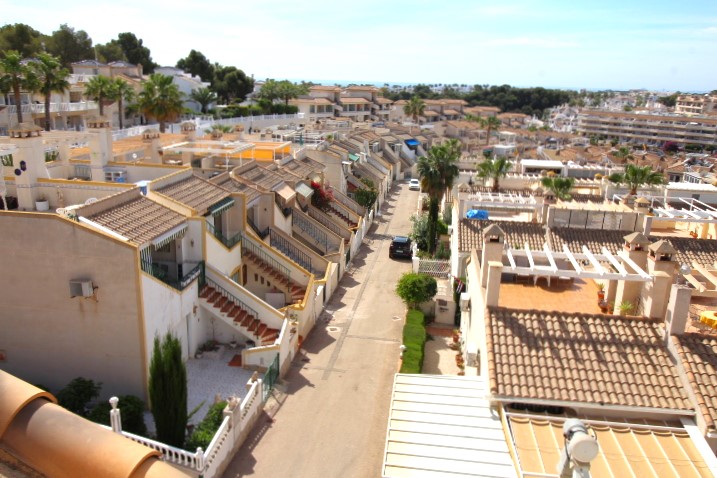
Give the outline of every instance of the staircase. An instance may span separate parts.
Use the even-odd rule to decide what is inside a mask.
[[[206,308],[226,321],[231,323],[244,335],[252,338],[260,345],[273,345],[279,335],[279,330],[269,327],[259,320],[257,312],[249,307],[236,297],[212,280],[207,278],[205,286],[201,290],[199,296],[201,301]]]
[[[306,294],[306,288],[290,280],[289,275],[281,272],[276,269],[257,254],[245,249],[243,251],[242,260],[251,264],[262,272],[265,277],[271,277],[276,283],[280,284],[285,288],[289,295],[292,303],[298,303],[302,302]]]
[[[349,229],[358,227],[358,223],[353,222],[349,217],[349,216],[345,214],[340,210],[329,203],[328,209],[330,213],[337,217],[347,224]]]

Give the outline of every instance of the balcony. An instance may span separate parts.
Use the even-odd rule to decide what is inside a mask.
[[[74,103],[70,102],[64,103],[50,103],[50,113],[84,112],[98,109],[98,103],[91,101],[89,102],[78,102]],[[45,104],[25,104],[21,105],[21,110],[23,114],[36,114],[40,115],[45,113]],[[8,113],[13,115],[17,114],[17,105],[8,105],[7,108]]]
[[[141,263],[142,270],[146,273],[181,292],[192,283],[195,279],[199,278],[199,283],[200,287],[204,284],[205,276],[204,261],[196,262],[185,262],[181,264],[163,264],[151,263],[143,260]],[[177,271],[183,271],[188,269],[188,272],[174,275],[170,272],[171,268]]]
[[[206,222],[207,230],[228,249],[232,249],[236,245],[241,243],[242,234],[239,232],[231,237],[227,238],[221,231],[217,231],[215,227],[210,223]]]

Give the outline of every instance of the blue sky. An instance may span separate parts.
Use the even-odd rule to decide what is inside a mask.
[[[124,0],[120,2],[35,0],[0,0],[3,23],[25,23],[48,35],[62,23],[87,31],[95,43],[105,43],[126,30],[135,33],[150,49],[154,60],[163,65],[173,65],[192,49],[200,51],[214,62],[236,66],[259,79],[353,80],[357,82],[503,84],[553,87],[607,89],[647,88],[664,91],[709,91],[717,88],[717,1],[612,0],[600,1],[495,0],[393,1],[363,0],[359,2],[259,0],[250,1]]]

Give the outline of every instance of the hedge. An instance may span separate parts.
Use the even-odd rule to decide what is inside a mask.
[[[409,310],[406,317],[406,321],[403,331],[403,344],[406,348],[403,353],[403,358],[400,373],[421,373],[422,366],[424,358],[424,348],[426,340],[425,320],[424,315],[421,311],[415,310]]]

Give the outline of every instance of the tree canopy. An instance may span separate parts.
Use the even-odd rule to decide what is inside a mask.
[[[174,83],[172,77],[155,73],[151,75],[149,79],[144,82],[142,91],[139,95],[138,105],[141,110],[145,115],[155,118],[160,124],[160,132],[164,132],[166,123],[177,117],[182,111],[183,107],[182,94]]]
[[[215,65],[213,87],[219,98],[227,104],[235,101],[240,102],[244,100],[248,94],[252,92],[254,87],[254,82],[253,78],[247,76],[243,71],[232,66],[227,66]]]
[[[639,167],[633,164],[627,164],[624,173],[614,173],[607,177],[609,181],[618,184],[625,184],[630,188],[629,195],[635,195],[638,188],[644,185],[651,186],[664,184],[665,180],[663,174],[653,170],[650,166]]]
[[[478,177],[484,180],[493,180],[492,189],[493,192],[498,192],[500,188],[500,179],[506,176],[512,166],[509,160],[503,156],[499,158],[488,158],[478,165],[478,170],[477,177]]]
[[[202,53],[192,49],[186,58],[182,58],[176,63],[176,67],[181,69],[186,72],[199,77],[205,82],[210,82],[211,84],[214,80],[214,73],[215,69],[213,64]]]
[[[50,131],[51,127],[50,103],[51,93],[56,92],[61,93],[70,87],[67,79],[69,75],[69,71],[62,66],[58,58],[46,53],[40,53],[35,61],[29,64],[34,68],[38,83],[38,91],[43,94],[44,98],[45,112],[45,127],[46,131]]]
[[[0,29],[0,56],[4,56],[4,52],[13,51],[19,52],[21,58],[25,58],[32,57],[42,49],[42,42],[45,36],[40,32],[25,24],[20,23],[3,25]]]
[[[143,68],[143,73],[148,74],[152,73],[158,65],[152,61],[150,50],[143,44],[143,40],[139,39],[131,32],[119,33],[117,41],[125,55],[129,63],[136,64],[141,64]]]
[[[429,210],[427,238],[428,252],[433,253],[436,245],[438,216],[440,203],[446,191],[451,188],[455,179],[460,174],[456,163],[460,157],[460,144],[457,139],[452,139],[443,144],[431,147],[426,156],[420,157],[417,164],[417,170],[421,180],[421,187],[429,196]]]
[[[46,45],[47,51],[59,58],[64,66],[68,67],[73,63],[90,58],[94,58],[94,52],[91,39],[87,33],[83,30],[76,30],[66,24],[61,24],[59,29],[53,32],[47,40]]]

